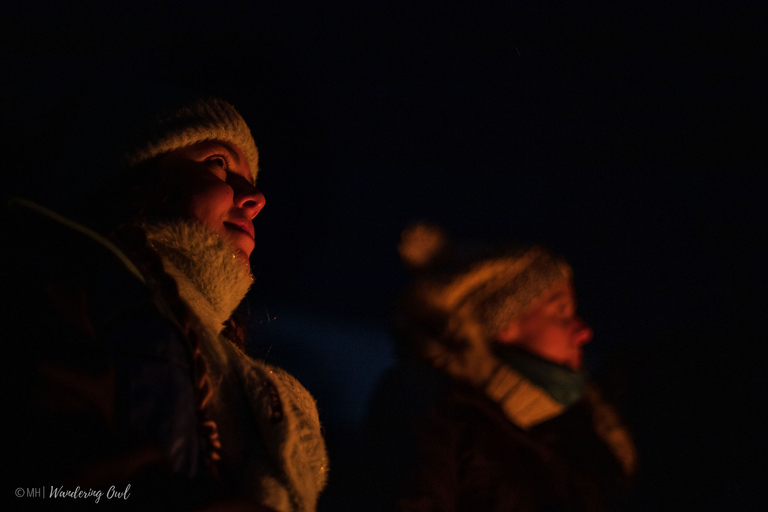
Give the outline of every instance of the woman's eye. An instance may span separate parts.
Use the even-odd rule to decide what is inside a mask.
[[[209,167],[212,173],[226,182],[228,170],[228,164],[227,160],[223,157],[218,155],[210,157],[205,161],[210,164]]]
[[[215,156],[208,159],[213,162],[217,165],[224,168],[227,168],[227,162],[225,158],[220,156]]]
[[[557,309],[557,314],[562,317],[572,317],[575,313],[574,309],[571,304],[564,302],[559,305]]]

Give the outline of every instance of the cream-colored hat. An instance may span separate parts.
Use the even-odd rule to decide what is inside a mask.
[[[233,144],[242,150],[249,164],[252,177],[256,179],[258,172],[258,151],[250,130],[242,117],[232,105],[225,101],[217,98],[208,98],[195,100],[169,112],[164,113],[156,117],[135,136],[131,148],[124,156],[126,167],[131,168],[153,158],[176,149],[209,140],[218,140]]]
[[[562,259],[541,246],[525,246],[513,248],[475,248],[462,254],[459,248],[454,248],[447,236],[439,227],[419,222],[403,231],[399,249],[402,260],[414,273],[414,282],[406,293],[408,308],[423,309],[429,319],[442,318],[446,323],[461,310],[470,314],[488,336],[495,336],[498,332],[521,314],[532,302],[555,284],[572,276],[571,267]],[[423,317],[417,313],[414,317]]]

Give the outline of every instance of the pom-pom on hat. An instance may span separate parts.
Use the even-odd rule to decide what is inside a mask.
[[[403,231],[398,248],[403,263],[412,270],[426,269],[435,266],[436,260],[447,253],[449,249],[449,241],[447,235],[439,226],[425,223],[417,223],[410,226]]]
[[[462,245],[454,244],[440,227],[431,224],[417,223],[404,230],[398,248],[403,262],[414,274],[414,281],[405,295],[406,307],[412,311],[405,314],[413,321],[426,320],[434,324],[436,318],[447,327],[459,317],[465,320],[469,317],[475,322],[486,337],[494,337],[547,290],[557,283],[572,276],[572,270],[565,260],[554,255],[542,246],[503,247]],[[444,329],[432,324],[429,329],[435,333]]]
[[[174,150],[201,142],[212,140],[218,140],[232,144],[242,150],[249,164],[252,177],[256,179],[258,172],[258,151],[250,130],[242,117],[232,105],[221,99],[215,98],[195,99],[175,109],[167,109],[155,117],[138,131],[124,157],[125,166],[131,168],[151,159]]]

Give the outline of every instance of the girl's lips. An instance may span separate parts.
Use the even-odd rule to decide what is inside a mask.
[[[225,221],[224,224],[228,227],[247,234],[252,240],[255,239],[255,233],[253,225],[250,221],[243,219],[232,219],[228,221]]]
[[[250,266],[248,259],[255,246],[254,233],[252,225],[248,226],[242,226],[238,223],[228,221],[223,223],[226,230],[225,235],[241,255],[246,264]]]

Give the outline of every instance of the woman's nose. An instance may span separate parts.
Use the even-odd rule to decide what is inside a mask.
[[[584,345],[588,343],[592,340],[593,336],[593,330],[584,320],[579,317],[577,317],[578,324],[575,330],[574,335],[574,342],[579,346]]]
[[[249,183],[246,187],[236,192],[234,199],[235,206],[245,211],[247,216],[251,219],[255,218],[265,205],[266,203],[265,195],[254,186]]]

